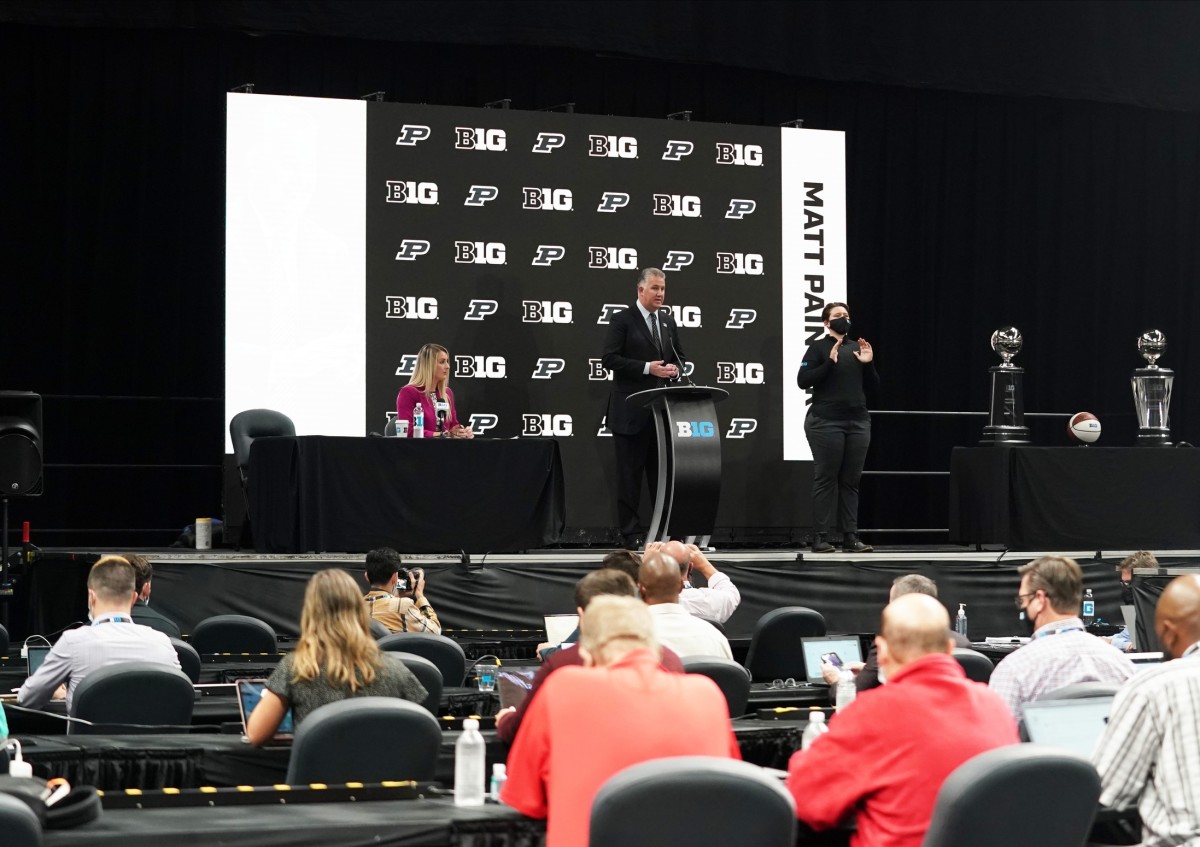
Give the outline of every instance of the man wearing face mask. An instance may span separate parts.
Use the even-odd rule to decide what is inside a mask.
[[[1134,604],[1132,585],[1133,570],[1137,568],[1158,568],[1159,564],[1155,556],[1150,551],[1137,551],[1124,559],[1117,567],[1121,584],[1121,605],[1125,606]],[[1111,637],[1110,644],[1123,652],[1133,652],[1134,648],[1132,636],[1127,627]]]
[[[989,685],[1006,703],[1015,716],[1019,717],[1023,704],[1048,692],[1079,682],[1094,681],[1120,686],[1134,675],[1134,666],[1126,656],[1111,649],[1105,640],[1087,633],[1079,615],[1082,599],[1082,573],[1077,563],[1069,557],[1045,556],[1018,568],[1022,581],[1015,601],[1021,622],[1032,631],[1031,641],[1001,661],[990,678]]]
[[[872,346],[863,338],[851,338],[850,313],[845,303],[829,302],[823,309],[821,318],[828,334],[809,345],[797,377],[799,388],[812,393],[812,402],[803,425],[814,459],[812,553],[826,553],[835,550],[828,537],[834,521],[841,533],[844,552],[870,553],[874,549],[860,540],[857,534],[859,484],[870,440],[871,426],[864,390],[878,388],[879,378],[875,368]]]
[[[1169,661],[1140,674],[1116,694],[1107,724],[1092,758],[1101,780],[1101,805],[1121,809],[1137,803],[1143,828],[1142,845],[1195,844],[1200,837],[1200,710],[1200,576],[1188,575],[1176,578],[1166,587],[1156,607],[1155,630]]]

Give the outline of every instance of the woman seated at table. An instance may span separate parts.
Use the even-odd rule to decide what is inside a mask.
[[[425,437],[446,436],[456,438],[473,438],[472,429],[461,425],[457,417],[453,393],[448,387],[450,368],[449,352],[444,347],[428,342],[419,349],[413,374],[408,385],[399,392],[396,403],[397,409],[397,421],[408,421],[410,436],[413,432],[413,416],[415,407],[419,404],[423,408]]]
[[[326,569],[315,574],[307,586],[301,618],[301,630],[295,651],[285,656],[267,681],[262,697],[247,721],[247,737],[251,744],[258,746],[271,740],[290,707],[297,727],[313,711],[321,706],[352,697],[375,696],[392,696],[419,703],[428,695],[425,688],[399,658],[380,650],[370,632],[366,605],[354,580],[342,569]]]

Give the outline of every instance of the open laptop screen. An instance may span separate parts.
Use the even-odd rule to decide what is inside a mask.
[[[1106,725],[1113,701],[1112,696],[1077,699],[1031,701],[1024,705],[1022,716],[1029,739],[1034,742],[1063,748],[1086,758],[1090,758]]]
[[[239,707],[241,713],[243,734],[246,734],[248,719],[261,698],[265,685],[266,680],[238,680],[237,684]],[[294,721],[292,712],[289,708],[274,735],[272,740],[288,740],[294,736]]]
[[[811,683],[824,683],[820,667],[823,661],[828,661],[836,667],[852,662],[863,662],[859,639],[852,635],[802,638],[801,643],[807,679]]]

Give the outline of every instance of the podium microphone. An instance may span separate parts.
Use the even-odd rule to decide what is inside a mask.
[[[435,403],[437,419],[437,430],[440,434],[445,432],[445,426],[448,415],[449,407],[448,401],[439,398]]]
[[[673,342],[673,333],[671,329],[672,315],[669,313],[663,313],[659,310],[662,315],[661,322],[666,333],[675,362],[679,372],[675,380],[685,380],[689,386],[695,387],[695,384],[689,376],[687,376],[683,362],[677,351]]]

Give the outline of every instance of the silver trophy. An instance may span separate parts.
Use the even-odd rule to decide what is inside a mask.
[[[1169,410],[1174,374],[1172,370],[1158,366],[1157,361],[1165,352],[1167,345],[1165,334],[1156,329],[1143,332],[1137,339],[1137,348],[1147,363],[1146,367],[1134,371],[1131,381],[1139,429],[1137,440],[1138,446],[1170,446]]]
[[[1013,364],[1011,360],[1022,348],[1023,336],[1017,327],[1006,326],[995,331],[990,338],[991,347],[1002,358],[1002,363],[989,369],[992,377],[991,402],[988,425],[984,428],[980,444],[995,446],[1029,444],[1029,429],[1024,425],[1023,396],[1022,385],[1023,369]]]

